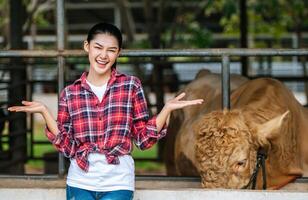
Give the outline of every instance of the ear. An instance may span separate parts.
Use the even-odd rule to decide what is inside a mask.
[[[272,139],[276,138],[279,134],[279,130],[280,130],[284,120],[289,114],[290,113],[288,109],[286,112],[260,125],[258,125],[257,130],[257,135],[267,139]]]
[[[87,40],[84,41],[84,46],[83,46],[85,51],[88,52],[89,52],[89,44]]]

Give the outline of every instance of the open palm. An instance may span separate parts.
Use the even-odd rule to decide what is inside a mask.
[[[165,105],[166,107],[167,108],[172,111],[173,110],[184,108],[184,107],[192,105],[201,104],[203,103],[203,99],[187,100],[181,100],[186,94],[184,93],[182,93],[173,99],[167,101]]]
[[[46,107],[45,106],[43,103],[35,101],[29,102],[31,101],[22,101],[23,106],[13,106],[8,108],[9,111],[14,112],[19,112],[36,113],[42,113]]]

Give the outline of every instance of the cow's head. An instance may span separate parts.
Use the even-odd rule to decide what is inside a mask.
[[[257,149],[260,147],[269,148],[271,140],[278,136],[279,130],[284,119],[288,112],[273,118],[264,123],[258,125],[249,123],[239,111],[234,110],[234,111],[213,112],[206,115],[201,119],[198,122],[194,129],[197,141],[196,148],[196,157],[198,164],[198,168],[202,181],[202,186],[208,188],[241,188],[248,184],[251,175],[255,166],[256,156]]]

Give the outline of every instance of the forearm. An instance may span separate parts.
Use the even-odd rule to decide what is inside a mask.
[[[157,116],[156,121],[157,130],[159,133],[162,129],[165,123],[168,125],[171,112],[171,110],[166,108],[165,106]]]
[[[50,112],[46,106],[42,113],[42,115],[45,120],[47,126],[50,132],[54,134],[55,136],[58,135],[59,132],[56,120],[55,120]]]

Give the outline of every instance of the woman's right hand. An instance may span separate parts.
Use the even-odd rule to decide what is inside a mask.
[[[19,112],[34,113],[38,113],[42,114],[43,118],[44,118],[48,128],[50,132],[56,135],[59,133],[57,125],[57,123],[48,109],[43,103],[35,101],[29,102],[31,101],[22,101],[23,106],[13,106],[8,108],[9,111],[14,112]]]
[[[43,103],[35,101],[29,102],[31,101],[22,101],[23,106],[13,106],[8,108],[9,111],[14,112],[21,112],[34,113],[38,113],[43,114],[47,109],[45,105]]]

